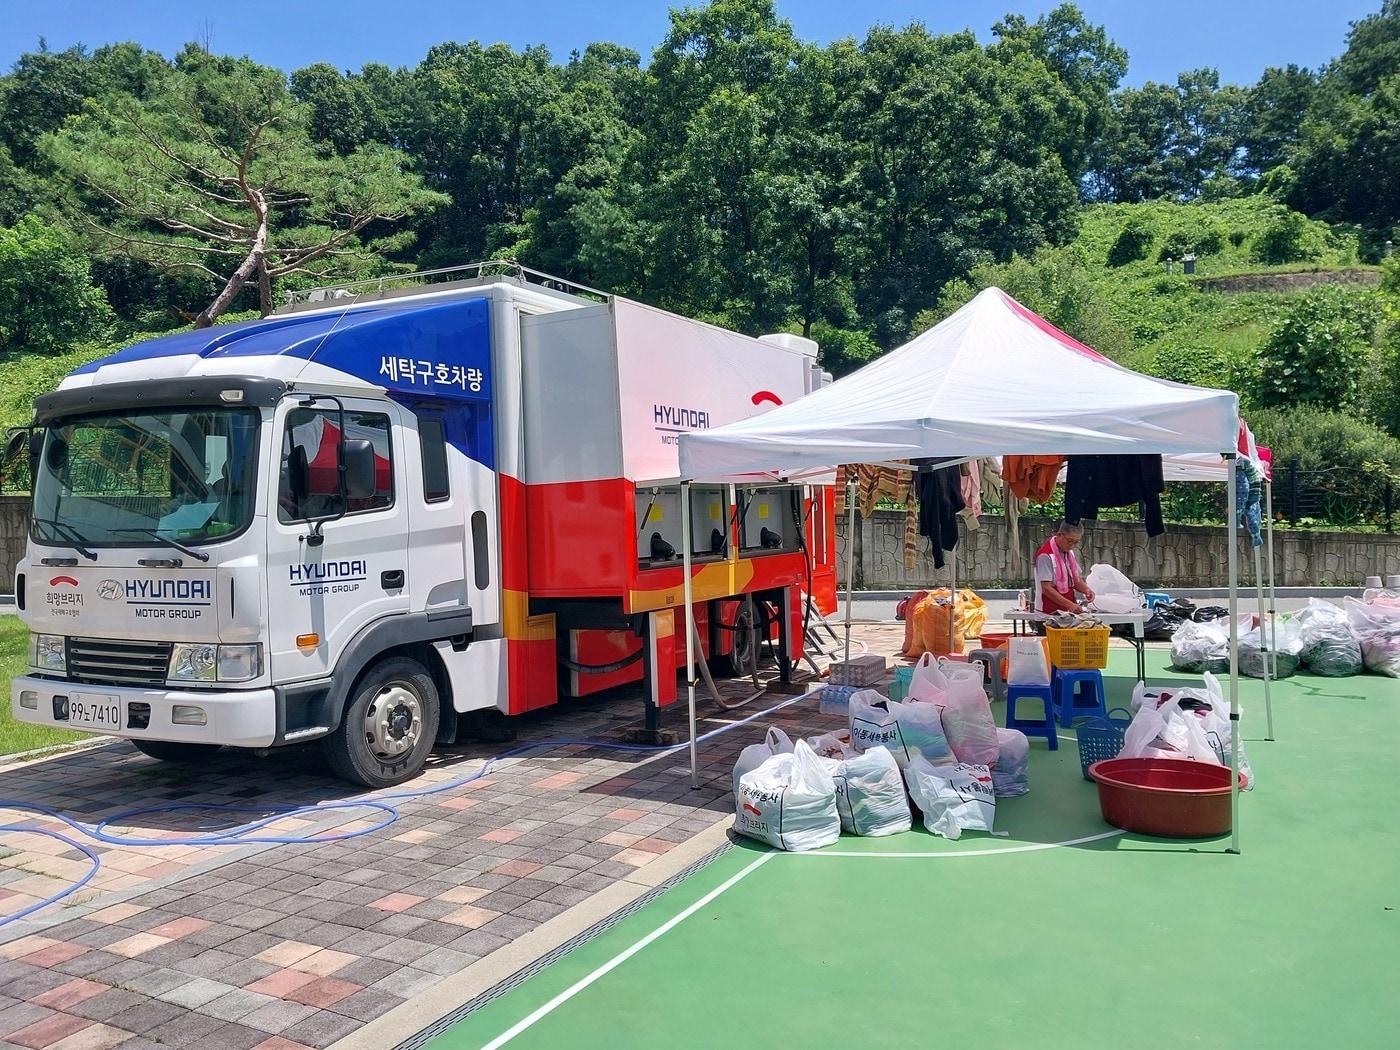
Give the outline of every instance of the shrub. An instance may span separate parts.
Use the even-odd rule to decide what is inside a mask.
[[[111,324],[112,314],[103,292],[92,284],[87,258],[71,246],[58,230],[31,216],[23,219],[12,228],[0,229],[0,352],[23,351],[45,354],[59,353],[80,340],[102,339]]]
[[[1168,340],[1157,348],[1152,361],[1152,374],[1176,382],[1197,385],[1228,388],[1233,380],[1232,359],[1221,347],[1199,342],[1180,343]]]
[[[1248,237],[1247,231],[1237,229],[1232,231],[1229,235],[1229,240],[1232,246],[1238,248],[1242,246]]]
[[[1154,239],[1154,235],[1150,223],[1139,217],[1134,217],[1125,226],[1113,243],[1108,253],[1107,262],[1110,267],[1119,267],[1148,257]]]
[[[1336,409],[1355,404],[1371,350],[1371,341],[1381,314],[1375,294],[1328,285],[1307,293],[1294,304],[1257,354],[1258,386],[1255,392],[1255,402],[1264,407],[1317,404]]]
[[[1252,256],[1256,261],[1268,265],[1319,260],[1328,249],[1327,228],[1324,224],[1312,221],[1300,213],[1288,211],[1271,221],[1257,237],[1252,247]]]

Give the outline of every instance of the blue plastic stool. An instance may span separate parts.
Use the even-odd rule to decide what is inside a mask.
[[[1171,601],[1171,596],[1166,592],[1155,592],[1147,591],[1143,596],[1149,610],[1154,609],[1161,605],[1168,605]]]
[[[1029,736],[1040,736],[1046,739],[1050,750],[1058,750],[1058,740],[1054,717],[1054,704],[1051,686],[1023,685],[1007,685],[1005,728],[1018,730]],[[1018,717],[1016,711],[1018,699],[1038,699],[1043,703],[1044,719],[1023,719]]]
[[[1076,670],[1055,669],[1053,679],[1054,705],[1061,727],[1070,728],[1076,717],[1085,716],[1107,717],[1105,694],[1101,671],[1096,669]]]

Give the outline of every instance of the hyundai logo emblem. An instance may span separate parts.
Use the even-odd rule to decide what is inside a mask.
[[[118,600],[123,598],[125,594],[125,586],[121,581],[113,579],[100,580],[97,586],[97,593],[101,598],[109,600]]]

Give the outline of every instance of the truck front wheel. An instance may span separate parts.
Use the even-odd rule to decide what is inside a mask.
[[[373,666],[359,680],[338,729],[323,742],[326,758],[338,776],[369,788],[383,788],[401,783],[420,773],[436,737],[439,719],[439,696],[431,674],[416,660],[406,657],[392,657]]]

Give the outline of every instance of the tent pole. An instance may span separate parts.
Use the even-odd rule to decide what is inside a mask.
[[[1271,666],[1274,660],[1273,642],[1264,613],[1264,590],[1261,565],[1261,549],[1256,545],[1253,549],[1253,559],[1256,590],[1256,607],[1259,612],[1259,629],[1261,641],[1265,647],[1263,666],[1263,676],[1266,710],[1267,740],[1274,741],[1271,701],[1271,682],[1274,672]]]
[[[854,482],[848,479],[846,490],[847,516],[848,523],[847,534],[846,600],[845,604],[844,641],[844,662],[849,663],[851,638],[854,573],[854,555],[856,540],[855,530],[856,526],[855,503],[856,488]]]
[[[1266,555],[1268,567],[1268,618],[1269,626],[1271,670],[1275,679],[1277,678],[1276,633],[1276,582],[1273,541],[1274,537],[1274,523],[1272,511],[1272,484],[1271,477],[1265,476],[1265,489],[1266,511],[1265,517],[1266,537]]]
[[[681,515],[683,554],[683,597],[685,608],[686,632],[686,673],[688,696],[689,742],[689,752],[692,789],[699,789],[697,732],[695,666],[696,653],[694,641],[698,636],[693,607],[692,569],[691,482],[682,483]]]
[[[955,520],[955,549],[949,552],[950,597],[948,643],[948,652],[950,656],[955,650],[954,642],[956,631],[957,577],[957,566],[956,535],[957,525]]]
[[[1237,511],[1236,488],[1237,454],[1229,453],[1225,456],[1227,463],[1227,560],[1229,583],[1229,617],[1231,758],[1231,845],[1228,852],[1240,854],[1239,807],[1239,676],[1238,572],[1237,555]]]

